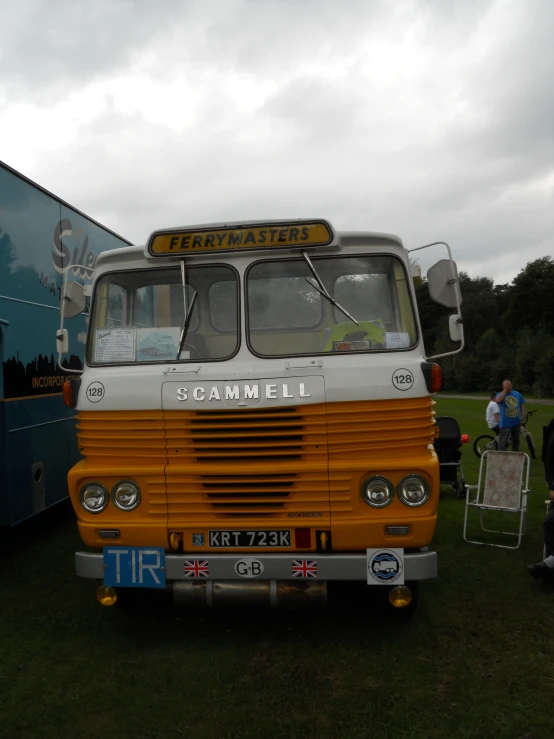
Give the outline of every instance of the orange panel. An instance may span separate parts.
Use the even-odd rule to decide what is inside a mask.
[[[426,397],[414,399],[362,401],[262,409],[251,408],[210,411],[86,411],[78,415],[79,446],[85,458],[69,474],[71,498],[80,521],[81,532],[87,544],[99,546],[97,528],[125,528],[125,543],[167,545],[167,530],[185,532],[185,538],[214,529],[265,529],[313,526],[315,530],[332,529],[333,548],[352,550],[392,543],[384,534],[384,522],[410,522],[410,540],[397,546],[420,546],[429,543],[434,530],[439,489],[438,461],[432,447],[435,430],[433,399]],[[403,476],[413,471],[428,477],[432,492],[431,500],[420,509],[411,509],[396,500],[384,509],[370,508],[360,498],[361,481],[374,473],[388,476],[394,484]],[[125,478],[137,480],[143,493],[143,502],[134,512],[124,513],[111,504],[99,515],[86,514],[77,497],[82,483],[95,479],[109,487]]]

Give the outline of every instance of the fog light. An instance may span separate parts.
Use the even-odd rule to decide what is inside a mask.
[[[401,585],[393,588],[389,591],[389,601],[393,607],[398,608],[402,608],[407,606],[411,603],[412,599],[412,594],[409,588],[405,585]]]
[[[386,534],[392,536],[407,536],[409,532],[409,526],[405,525],[399,525],[397,526],[386,526],[385,529]]]
[[[117,593],[115,589],[111,587],[107,586],[99,586],[96,591],[96,596],[97,600],[101,605],[108,606],[112,606],[116,603],[117,599]]]
[[[182,539],[182,535],[179,533],[173,532],[172,534],[171,532],[169,539],[170,545],[172,550],[177,551],[181,545]]]

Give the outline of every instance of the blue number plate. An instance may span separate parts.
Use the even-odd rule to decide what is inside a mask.
[[[161,588],[165,587],[165,552],[163,548],[149,547],[115,547],[105,546],[103,550],[104,572],[104,582],[105,586],[122,587],[132,587]]]

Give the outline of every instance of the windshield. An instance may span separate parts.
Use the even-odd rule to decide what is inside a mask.
[[[280,260],[257,262],[247,271],[247,317],[249,346],[259,356],[286,356],[312,354],[379,351],[412,348],[417,340],[413,311],[409,294],[405,269],[401,261],[392,256],[312,258],[313,266],[328,295],[317,289],[313,273],[305,259]],[[345,310],[357,323],[348,320]]]
[[[89,364],[120,364],[176,361],[185,316],[184,299],[181,272],[179,268],[110,273],[100,278],[95,287],[87,353]],[[235,271],[229,267],[217,265],[185,268],[187,306],[191,305],[193,295],[197,293],[189,319],[185,340],[180,355],[180,361],[221,360],[231,357],[238,349],[238,279]]]

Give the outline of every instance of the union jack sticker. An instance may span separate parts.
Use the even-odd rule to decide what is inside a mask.
[[[317,561],[299,560],[292,560],[292,577],[302,577],[306,578],[310,577],[317,578]]]
[[[209,567],[208,560],[196,560],[188,561],[188,560],[184,562],[184,570],[186,578],[195,578],[208,577],[209,573]]]

